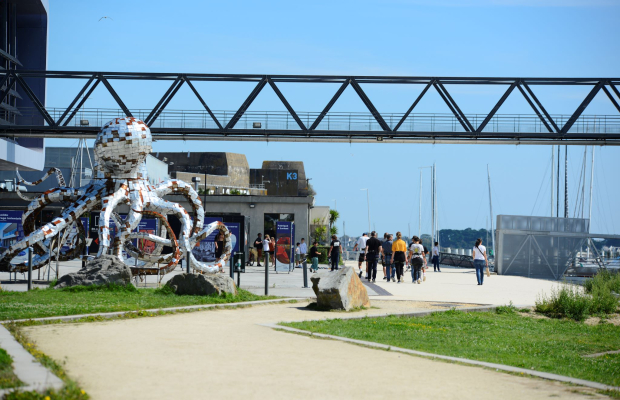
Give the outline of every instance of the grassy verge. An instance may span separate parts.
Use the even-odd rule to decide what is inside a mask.
[[[11,357],[5,350],[0,348],[0,389],[12,388],[17,387],[22,385],[22,383],[13,372],[12,361],[13,361]]]
[[[305,321],[284,324],[298,329],[380,343],[438,354],[461,357],[570,376],[620,387],[620,353],[591,358],[582,357],[585,355],[620,349],[620,326],[604,323],[593,326],[568,320],[534,318],[520,315],[508,306],[496,312],[486,312],[466,313],[454,310],[417,318],[392,316],[383,318],[369,318],[350,320]]]
[[[256,295],[241,289],[236,296],[228,294],[220,296],[177,296],[165,287],[161,289],[137,289],[132,286],[107,285],[108,286],[72,287],[58,290],[54,289],[36,289],[29,292],[18,292],[0,291],[0,320],[9,320],[107,312],[124,311],[137,311],[146,309],[209,304],[220,304],[273,299],[278,298],[274,296],[269,297]]]

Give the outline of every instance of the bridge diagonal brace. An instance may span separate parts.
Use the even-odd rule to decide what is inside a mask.
[[[292,107],[283,95],[271,78],[268,78],[268,82],[276,94],[282,102],[289,112],[298,125],[304,133],[307,129]]]
[[[458,105],[451,96],[447,90],[439,80],[436,80],[436,83],[444,92],[449,101],[453,104],[453,106],[455,109],[460,115],[463,120],[466,124],[469,129],[469,131],[474,132],[475,130],[472,125],[458,106]]]
[[[12,81],[11,79],[12,73],[9,72],[5,77],[2,82],[1,86],[0,84],[0,89],[6,82],[6,88],[2,93],[0,97],[0,103],[4,102],[10,91],[13,87],[15,85],[16,79],[13,77]]]
[[[609,82],[609,85],[612,90],[616,95],[619,99],[620,97],[620,91],[618,91],[618,90],[613,83]]]
[[[133,115],[113,88],[105,77],[101,74],[100,73],[99,78],[99,79],[104,85],[108,90],[117,103],[121,108],[127,117],[133,117]]]
[[[566,134],[590,103],[592,100],[604,85],[605,81],[600,81],[590,92],[572,115],[561,129],[561,133]]]
[[[35,107],[44,118],[50,127],[57,126],[54,120],[49,114],[43,105],[35,94],[26,82],[19,75],[15,75],[15,79],[20,85],[24,90],[34,105]]]
[[[602,88],[610,100],[619,112],[620,112],[620,106],[613,96],[605,86],[602,87]]]
[[[540,109],[551,124],[555,130],[556,134],[562,132],[553,119],[550,115],[546,110],[542,104],[535,95],[531,88],[525,82],[521,81],[521,82],[523,86]],[[536,112],[538,113],[537,109]],[[552,132],[551,129],[550,132]]]
[[[323,110],[316,119],[309,129],[311,131],[315,130],[318,126],[322,120],[329,111],[333,105],[344,91],[350,82],[350,80],[348,79],[343,82],[343,83]]]
[[[90,96],[100,82],[100,81],[97,77],[94,83],[87,92],[64,122],[62,126],[67,126],[77,113],[79,110]]]
[[[396,132],[405,121],[416,106],[429,89],[432,85],[434,81],[435,80],[431,80],[425,87],[401,119],[392,131]]]
[[[227,124],[225,130],[233,129],[236,124],[241,118],[258,95],[267,83],[267,77],[265,77],[259,81],[259,82],[235,114]]]
[[[184,83],[184,79],[182,77],[181,79],[176,81],[176,86],[165,100],[160,106],[159,108],[148,122],[144,122],[149,126],[152,125],[157,119],[162,112],[176,94],[183,84]]]
[[[534,111],[548,131],[548,132],[553,133],[554,131],[551,127],[547,122],[536,106],[525,91],[521,86],[522,85],[518,84],[517,87],[530,106]],[[555,133],[559,133],[559,129],[558,128],[555,132]],[[557,127],[552,120],[551,121],[557,129]]]
[[[391,132],[391,128],[389,127],[371,101],[365,93],[357,81],[353,78],[351,78],[351,84],[354,89],[360,98],[374,117],[382,129],[387,132]]]
[[[202,105],[209,114],[220,130],[223,130],[224,128],[214,114],[200,95],[194,86],[189,79],[185,78],[185,80],[187,84],[194,93]]]
[[[509,96],[517,85],[517,81],[514,81],[509,87],[496,104],[491,111],[486,117],[476,130],[477,133],[481,133],[488,123],[492,118],[501,106]]]
[[[62,123],[63,119],[67,116],[76,103],[78,102],[80,98],[88,88],[94,80],[95,76],[93,75],[87,82],[77,95],[57,121],[56,124],[58,127]]]
[[[156,113],[160,108],[161,104],[167,99],[170,94],[174,89],[178,83],[181,77],[177,77],[162,97],[149,114],[144,121],[147,126],[150,126],[150,121],[151,119]]]
[[[433,85],[446,104],[447,104],[449,108],[455,116],[466,132],[470,132],[469,128],[461,118],[459,113],[454,108],[451,103],[442,91],[435,80],[433,84]]]

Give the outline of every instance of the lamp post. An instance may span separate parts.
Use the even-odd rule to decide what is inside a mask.
[[[368,233],[370,233],[371,232],[370,227],[371,227],[370,218],[370,213],[369,196],[369,189],[367,188],[363,188],[365,189],[359,189],[363,191],[365,190],[367,193],[367,198],[368,216]]]

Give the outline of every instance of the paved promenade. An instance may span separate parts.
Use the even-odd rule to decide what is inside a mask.
[[[410,300],[444,302],[463,302],[483,304],[505,305],[511,301],[516,305],[533,305],[540,293],[549,293],[552,287],[557,286],[559,282],[518,277],[492,275],[486,278],[483,286],[477,286],[474,269],[455,268],[443,266],[442,273],[427,271],[427,281],[419,285],[413,284],[410,273],[405,274],[405,282],[400,284],[383,280],[383,274],[380,269],[375,284],[366,284],[371,298],[395,300]],[[269,294],[288,297],[314,297],[310,278],[312,274],[308,273],[308,288],[303,288],[303,273],[300,268],[288,273],[277,273],[271,268],[269,274]],[[264,267],[246,267],[246,273],[241,274],[241,287],[257,294],[264,294]],[[0,279],[3,283],[2,288],[8,290],[26,290],[26,283],[13,284],[8,282],[8,273],[0,273]],[[60,268],[61,274],[78,271],[81,262],[71,261],[62,263]],[[139,282],[138,287],[156,287],[156,276],[148,276],[146,282]],[[163,282],[184,271],[179,268],[163,277]],[[357,262],[348,261],[347,265],[357,268]],[[47,285],[38,285],[43,288]],[[23,277],[18,275],[19,280]]]

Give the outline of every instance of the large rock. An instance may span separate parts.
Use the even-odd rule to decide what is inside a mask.
[[[235,295],[237,294],[237,289],[233,279],[224,274],[188,274],[184,273],[175,276],[165,284],[174,289],[175,293],[179,295],[205,295],[220,294],[223,292]]]
[[[370,303],[366,288],[365,287],[352,267],[345,267],[337,271],[331,272],[323,272],[310,277],[313,284],[313,289],[317,297],[317,303],[320,308],[349,310],[359,307],[369,307]]]
[[[57,282],[55,288],[60,288],[79,285],[87,286],[94,285],[102,285],[110,283],[121,285],[129,285],[132,275],[130,267],[121,262],[116,256],[104,255],[103,256],[90,260],[86,263],[84,267],[77,272],[64,275]]]

